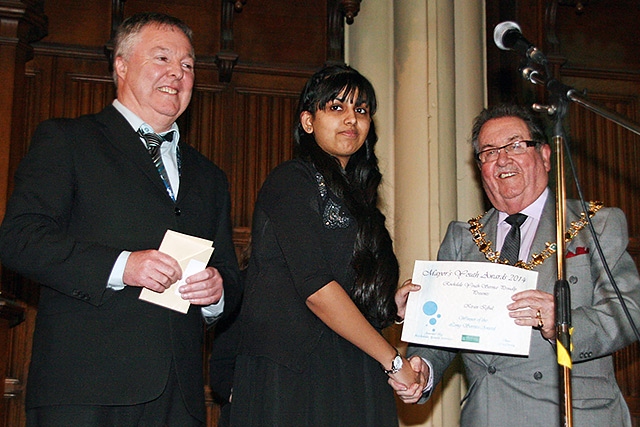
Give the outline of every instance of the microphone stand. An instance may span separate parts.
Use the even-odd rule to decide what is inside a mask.
[[[552,139],[555,145],[556,153],[556,212],[557,280],[554,287],[556,341],[557,359],[559,367],[559,379],[561,386],[559,390],[560,399],[563,403],[560,409],[561,426],[566,427],[573,427],[571,375],[572,364],[571,351],[571,335],[572,331],[571,322],[570,288],[565,276],[565,228],[566,192],[564,174],[564,150],[566,138],[562,125],[563,120],[567,114],[569,101],[573,101],[593,112],[620,125],[640,136],[640,125],[629,120],[615,113],[598,106],[579,94],[575,89],[565,85],[554,79],[543,79],[530,61],[522,70],[523,77],[533,83],[545,86],[550,93],[551,105],[545,106],[534,104],[533,108],[537,111],[545,111],[550,115],[554,115],[554,135]],[[544,74],[549,75],[548,68]],[[547,68],[546,59],[543,65]]]
[[[559,397],[561,402],[560,409],[560,419],[562,427],[569,427],[573,426],[571,375],[572,364],[571,353],[571,317],[570,288],[565,276],[565,238],[564,234],[566,219],[565,215],[566,207],[566,189],[564,177],[564,154],[565,134],[562,126],[562,122],[568,110],[568,101],[562,97],[557,97],[557,101],[550,107],[544,107],[534,104],[534,109],[550,112],[554,117],[554,135],[552,139],[554,143],[556,156],[556,232],[557,278],[554,289],[556,340],[556,351],[559,370]]]

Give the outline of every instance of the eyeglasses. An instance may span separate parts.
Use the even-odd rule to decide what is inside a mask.
[[[539,144],[539,141],[527,140],[516,140],[500,147],[494,147],[483,150],[475,154],[476,159],[482,164],[493,162],[497,160],[501,151],[510,155],[518,155],[526,153],[526,147],[533,147]]]

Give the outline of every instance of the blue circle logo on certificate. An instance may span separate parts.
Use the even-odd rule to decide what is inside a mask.
[[[428,321],[430,325],[434,326],[437,322],[437,318],[439,318],[442,316],[438,313],[437,316],[433,317],[432,316],[436,315],[438,308],[438,304],[434,301],[428,301],[424,303],[423,308],[423,313],[431,318]]]

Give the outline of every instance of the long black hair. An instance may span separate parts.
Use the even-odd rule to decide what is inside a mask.
[[[350,292],[351,297],[364,315],[375,327],[382,328],[387,326],[396,318],[397,310],[394,299],[399,276],[399,266],[393,250],[392,241],[385,224],[385,218],[378,207],[378,188],[382,179],[374,149],[377,139],[373,119],[364,144],[350,158],[344,170],[338,160],[319,147],[313,134],[306,133],[299,119],[294,131],[298,156],[313,163],[333,193],[344,200],[346,207],[356,220],[358,227],[352,262],[356,277],[355,283]],[[306,84],[300,96],[298,107],[298,119],[305,110],[313,115],[319,110],[324,110],[329,102],[338,99],[355,99],[355,105],[366,104],[372,117],[377,109],[375,92],[370,82],[356,70],[346,65],[330,65],[315,73]]]

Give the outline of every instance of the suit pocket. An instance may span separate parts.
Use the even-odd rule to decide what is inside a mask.
[[[591,273],[591,268],[588,255],[579,255],[566,260],[566,277],[571,289],[571,304],[573,308],[592,303],[593,293],[593,283]]]
[[[617,395],[616,389],[612,384],[610,379],[605,376],[577,376],[573,375],[572,381],[573,406],[582,409],[590,409],[603,408],[608,406],[616,399]]]

